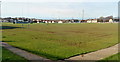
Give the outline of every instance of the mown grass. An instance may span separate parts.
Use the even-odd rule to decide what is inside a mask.
[[[120,62],[120,53],[113,55],[102,60],[98,61],[99,62]]]
[[[15,54],[4,48],[2,48],[2,62],[29,62],[27,60]]]
[[[27,24],[23,26],[25,27],[23,28],[5,29],[2,30],[3,34],[3,41],[8,43],[13,46],[26,50],[41,56],[52,59],[53,60],[63,59],[68,58],[72,56],[89,52],[94,51],[108,47],[116,44],[117,42],[118,44],[118,24],[88,24],[82,23],[84,24],[32,24],[28,27],[27,28]],[[24,27],[20,24],[11,24],[3,23],[3,26],[17,27]]]

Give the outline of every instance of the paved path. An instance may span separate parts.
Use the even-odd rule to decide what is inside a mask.
[[[100,50],[86,54],[84,54],[84,56],[81,55],[69,58],[70,59],[64,59],[67,60],[101,60],[102,59],[110,56],[118,53],[118,45],[120,45],[120,43],[111,47]],[[102,45],[101,44],[101,46],[102,46]],[[120,51],[119,50],[119,52],[120,52]]]
[[[66,59],[65,58],[65,62],[67,59],[68,61],[71,60],[69,61],[74,60],[72,61],[76,60],[74,61],[78,60],[101,60],[102,59],[110,56],[118,53],[118,45],[120,45],[120,43],[111,47],[100,50],[86,54],[84,54],[84,56],[81,55],[73,57]],[[33,60],[33,62],[36,62],[34,60],[38,61],[39,62],[47,62],[45,61],[54,62],[49,59],[44,58],[31,53],[25,51],[11,46],[4,42],[1,42],[0,43],[2,43],[2,46],[7,49],[18,55],[27,59],[28,60]],[[119,50],[119,52],[120,52],[120,51]],[[59,61],[58,60],[58,62],[59,62]],[[60,62],[61,62],[61,61],[60,60]],[[64,61],[63,60],[63,62],[64,62]],[[92,62],[93,62],[94,61],[92,61]]]
[[[25,51],[11,46],[4,42],[2,42],[2,46],[7,49],[16,54],[27,59],[28,60],[35,62],[36,61],[40,62],[41,61],[51,61],[51,60],[41,57],[31,53]]]

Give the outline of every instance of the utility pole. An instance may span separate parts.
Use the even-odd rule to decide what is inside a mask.
[[[82,20],[84,20],[84,8],[82,11]]]
[[[118,3],[118,26],[120,26],[120,0]],[[118,30],[119,32],[120,30],[120,28],[118,28]],[[118,35],[120,35],[120,33],[118,32]]]
[[[0,19],[1,17],[1,0],[0,2]]]
[[[0,25],[2,28],[2,24],[1,13],[1,0],[0,2]],[[2,47],[0,47],[0,61],[2,61]],[[2,41],[2,32],[0,32],[0,41]],[[1,42],[0,45],[2,45]],[[1,28],[0,27],[0,29],[1,29]]]
[[[1,0],[0,3],[0,25],[3,25],[1,24],[2,22],[1,11]]]

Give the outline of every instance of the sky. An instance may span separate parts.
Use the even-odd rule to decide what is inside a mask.
[[[115,17],[117,17],[118,13],[118,1],[120,0],[103,0],[105,1],[97,0],[1,0],[2,2],[2,10],[1,8],[2,13],[2,17],[26,17],[31,18],[48,19],[81,19],[82,17],[83,9],[84,11],[84,17],[85,19],[92,18],[97,18],[103,16],[111,16],[111,15]]]
[[[120,0],[2,0],[0,1],[11,2],[118,2]]]

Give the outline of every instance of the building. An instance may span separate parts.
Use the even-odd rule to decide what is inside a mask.
[[[37,19],[37,23],[40,23],[39,19],[38,21]]]
[[[87,23],[87,20],[81,20],[81,23]]]
[[[52,21],[52,23],[55,23],[55,21]]]
[[[89,19],[88,18],[87,23],[92,23],[92,21],[93,20]]]
[[[113,20],[113,22],[119,22],[118,16],[117,18],[116,16]]]
[[[62,23],[64,22],[60,20],[59,22],[58,20],[58,23]]]
[[[89,19],[88,18],[87,23],[97,23],[98,22],[97,19]]]
[[[113,19],[109,19],[109,23],[113,23]]]
[[[97,19],[92,19],[92,23],[97,23]]]

